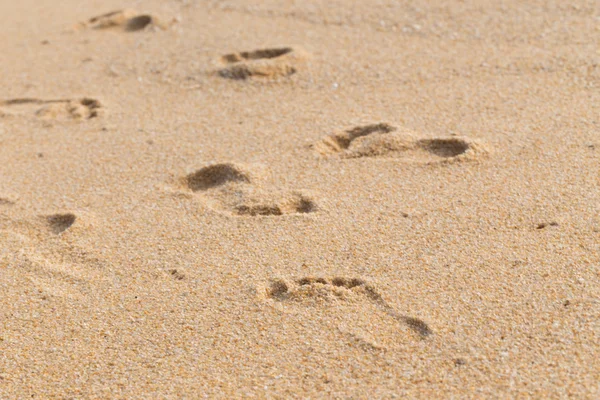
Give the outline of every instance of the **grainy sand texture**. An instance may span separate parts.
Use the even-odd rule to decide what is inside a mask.
[[[600,398],[600,6],[597,1],[515,0],[85,0],[1,0],[0,5],[0,365],[0,399],[384,398]]]

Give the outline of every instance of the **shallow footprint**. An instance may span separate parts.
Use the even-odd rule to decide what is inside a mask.
[[[201,194],[211,208],[233,215],[242,216],[279,216],[289,214],[303,214],[316,211],[317,207],[315,203],[309,196],[297,191],[283,191],[272,188],[263,188],[260,183],[260,173],[251,171],[244,166],[230,163],[208,165],[182,178],[185,186],[193,192]]]
[[[0,207],[3,206],[13,206],[16,202],[15,198],[5,195],[0,195]]]
[[[99,116],[102,111],[102,105],[98,100],[91,98],[45,100],[34,98],[19,98],[0,101],[0,115],[33,115],[39,118],[49,120],[82,120],[95,118]],[[7,110],[2,113],[2,109]]]
[[[83,236],[98,226],[99,222],[95,215],[85,211],[79,211],[75,212],[67,211],[48,214],[38,215],[35,221],[32,221],[33,226],[37,227],[42,236],[39,237],[47,237],[47,232],[59,236],[67,235],[74,237]]]
[[[226,66],[218,71],[219,75],[225,78],[240,80],[256,77],[261,78],[273,78],[286,77],[295,74],[307,59],[309,54],[300,48],[290,47],[277,48],[261,49],[249,52],[232,53],[223,56],[221,60]]]
[[[398,129],[388,124],[381,123],[371,125],[356,127],[346,131],[328,136],[312,146],[315,151],[324,156],[337,155],[343,158],[379,157],[394,158],[400,158],[413,161],[430,163],[469,160],[474,160],[488,153],[487,149],[479,142],[463,137],[454,136],[425,139],[420,139],[411,134],[398,132]]]
[[[293,281],[281,279],[273,280],[265,290],[266,297],[282,306],[286,304],[307,307],[325,307],[329,302],[359,303],[364,301],[368,302],[384,313],[409,329],[420,338],[425,339],[433,334],[432,329],[423,321],[417,318],[400,314],[386,302],[373,285],[369,284],[362,279],[341,277],[328,278],[322,277],[304,277]]]
[[[269,191],[260,191],[242,192],[240,196],[230,203],[230,209],[236,214],[242,216],[279,216],[289,214],[306,214],[316,211],[317,207],[314,201],[308,196],[300,192],[277,191],[271,190]]]
[[[14,216],[4,219],[0,231],[0,264],[6,267],[5,272],[14,276],[16,282],[30,281],[25,287],[33,286],[41,293],[53,297],[80,298],[95,289],[96,284],[105,280],[106,276],[102,270],[104,263],[97,253],[90,235],[91,231],[98,227],[98,222],[94,215],[84,211],[37,215]]]
[[[157,17],[151,14],[142,14],[130,9],[119,10],[100,15],[92,18],[85,22],[80,24],[80,28],[87,28],[100,30],[114,28],[130,32],[143,30],[149,27],[157,27],[161,29],[165,29],[169,26]]]

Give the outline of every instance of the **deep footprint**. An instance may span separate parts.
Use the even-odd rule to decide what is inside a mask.
[[[225,78],[239,80],[243,80],[254,77],[271,78],[286,77],[295,74],[308,56],[306,52],[300,49],[288,47],[263,49],[247,52],[232,53],[222,56],[221,61],[228,65],[218,71],[219,75]]]
[[[379,157],[394,158],[401,158],[418,162],[425,162],[430,163],[477,159],[488,152],[482,144],[463,137],[446,137],[427,139],[419,139],[409,133],[400,133],[397,128],[385,123],[376,124],[358,127],[336,134],[328,136],[312,146],[315,151],[324,156],[337,155],[343,158]]]
[[[25,115],[33,115],[42,119],[57,120],[83,120],[95,118],[99,116],[102,110],[102,104],[97,100],[92,98],[72,99],[67,99],[45,100],[33,98],[19,98],[15,99],[11,99],[0,102],[0,107],[5,107],[9,110],[8,114]]]
[[[279,302],[292,301],[301,302],[311,298],[321,297],[325,298],[330,297],[342,298],[354,294],[361,294],[371,301],[377,307],[391,317],[405,325],[423,339],[430,336],[434,333],[429,326],[423,321],[417,318],[403,315],[399,313],[387,303],[374,287],[361,279],[355,278],[335,277],[331,279],[319,277],[306,277],[290,282],[281,279],[272,281],[267,291],[267,296],[273,300]]]

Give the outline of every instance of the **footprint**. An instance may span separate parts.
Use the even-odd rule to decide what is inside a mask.
[[[366,300],[390,317],[404,325],[421,338],[425,339],[433,334],[432,329],[423,321],[417,318],[400,314],[393,307],[388,304],[373,286],[361,279],[355,278],[335,277],[330,279],[321,277],[305,277],[291,282],[283,279],[273,280],[265,291],[268,298],[280,304],[293,304],[303,306],[309,306],[314,305],[321,306],[325,303],[331,301],[352,303]]]
[[[218,71],[219,75],[225,78],[240,80],[256,77],[261,78],[273,78],[286,77],[295,74],[302,65],[308,58],[308,53],[299,48],[291,47],[263,49],[247,52],[232,53],[223,56],[221,60],[226,66]]]
[[[40,239],[48,238],[48,232],[57,236],[62,236],[68,233],[70,237],[75,238],[81,236],[86,236],[90,231],[94,230],[99,226],[99,222],[95,215],[86,211],[72,212],[69,211],[50,214],[42,214],[33,219],[28,222],[22,222],[22,224],[30,224],[32,230],[38,231]]]
[[[87,215],[81,218],[76,218],[74,214],[67,213],[47,216],[29,216],[24,219],[18,218],[5,220],[0,232],[0,242],[4,244],[0,248],[0,264],[6,267],[3,272],[10,274],[16,279],[12,282],[23,282],[28,287],[32,286],[45,296],[75,299],[81,298],[94,289],[90,284],[102,282],[106,279],[102,268],[104,264],[101,259],[95,256],[95,250],[86,244],[82,247],[79,242],[80,237],[89,233],[90,221]],[[79,237],[63,238],[54,235],[74,228],[74,222]]]
[[[289,214],[304,214],[313,212],[317,210],[316,204],[307,196],[299,192],[285,192],[271,191],[259,193],[256,190],[242,195],[241,201],[236,201],[232,208],[235,214],[242,216],[279,216]]]
[[[100,30],[114,28],[130,32],[143,30],[149,27],[157,27],[161,29],[167,29],[169,25],[153,15],[149,14],[143,14],[137,13],[135,10],[128,9],[124,10],[119,10],[111,12],[91,18],[86,22],[79,24],[78,28],[87,28]]]
[[[75,300],[82,299],[89,290],[90,279],[81,273],[80,269],[74,265],[67,263],[54,262],[31,250],[29,250],[18,255],[15,260],[17,265],[21,272],[26,271],[25,275],[41,293],[54,297],[60,297]]]
[[[33,98],[18,98],[2,101],[0,101],[0,115],[34,115],[42,119],[61,120],[76,120],[91,119],[99,116],[102,109],[102,105],[98,100],[90,98],[84,98],[76,100],[67,99],[49,100],[44,100]],[[7,112],[3,112],[2,108],[6,108]]]
[[[192,192],[201,194],[210,206],[215,209],[232,215],[243,216],[279,216],[289,214],[304,214],[313,212],[317,210],[316,204],[309,196],[297,191],[285,191],[272,188],[265,188],[260,185],[260,174],[251,171],[246,167],[230,163],[208,165],[186,176],[182,181]]]
[[[395,158],[428,163],[460,161],[477,159],[488,153],[487,149],[479,142],[463,137],[447,137],[420,139],[411,134],[398,132],[398,129],[388,124],[382,123],[357,127],[343,132],[328,136],[312,146],[315,151],[323,156],[337,155],[344,158],[380,157]]]

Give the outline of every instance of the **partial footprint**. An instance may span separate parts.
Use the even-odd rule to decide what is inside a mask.
[[[241,198],[236,200],[231,204],[231,208],[235,214],[242,216],[279,216],[289,214],[306,214],[316,211],[317,207],[312,199],[306,195],[300,192],[291,192],[271,190],[266,191],[258,190],[252,190],[242,194]]]
[[[85,275],[85,269],[68,263],[54,262],[39,254],[32,248],[22,250],[9,261],[23,273],[43,295],[56,296],[75,300],[83,298],[89,290],[90,279]]]
[[[477,159],[488,153],[487,149],[479,142],[463,137],[448,137],[420,139],[411,134],[398,132],[397,128],[384,123],[376,124],[358,127],[329,136],[312,146],[315,151],[324,156],[335,155],[345,158],[376,157],[399,158],[417,162],[424,162],[428,163],[473,160]]]
[[[49,234],[59,236],[67,235],[74,238],[80,236],[85,236],[100,223],[94,214],[84,211],[73,212],[67,211],[55,213],[39,215],[34,219],[29,222],[22,222],[22,226],[27,223],[31,224],[31,228],[39,232],[39,239],[47,238]]]
[[[434,333],[424,321],[417,318],[400,314],[393,307],[388,304],[373,286],[361,279],[353,278],[337,277],[329,279],[325,278],[305,277],[294,281],[278,279],[271,282],[269,287],[265,290],[267,298],[281,304],[287,303],[303,306],[321,306],[331,301],[353,303],[363,301],[368,301],[386,314],[410,329],[421,338],[426,338]]]
[[[84,212],[33,216],[29,215],[24,218],[4,218],[0,231],[0,263],[8,274],[13,274],[14,282],[30,281],[44,295],[72,298],[79,298],[94,289],[90,283],[104,281],[106,277],[102,268],[104,264],[100,258],[96,257],[92,242],[86,242],[84,238],[89,238],[90,231],[96,226],[94,216]]]
[[[240,216],[279,216],[289,214],[303,214],[316,211],[317,207],[313,200],[302,192],[281,190],[261,187],[259,183],[259,173],[251,171],[244,166],[228,163],[210,165],[200,169],[186,176],[183,180],[186,186],[195,193],[200,193],[209,205],[217,210]]]
[[[94,17],[83,23],[79,24],[78,28],[103,29],[107,29],[114,28],[130,32],[138,31],[146,29],[150,27],[156,27],[162,29],[167,29],[169,25],[155,16],[150,14],[142,14],[130,9],[118,10]]]
[[[11,206],[15,204],[16,203],[16,199],[14,197],[5,195],[0,195],[0,206]]]
[[[299,70],[309,57],[307,52],[299,48],[287,47],[275,48],[257,50],[249,52],[231,53],[222,57],[221,60],[226,66],[219,70],[219,75],[226,78],[241,80],[255,77],[262,78],[276,78],[289,76],[295,73]]]
[[[44,100],[33,98],[19,98],[2,101],[0,101],[0,115],[34,115],[42,119],[59,120],[78,120],[91,119],[99,116],[102,110],[102,105],[98,100],[90,98],[84,98],[76,100],[68,99]]]

